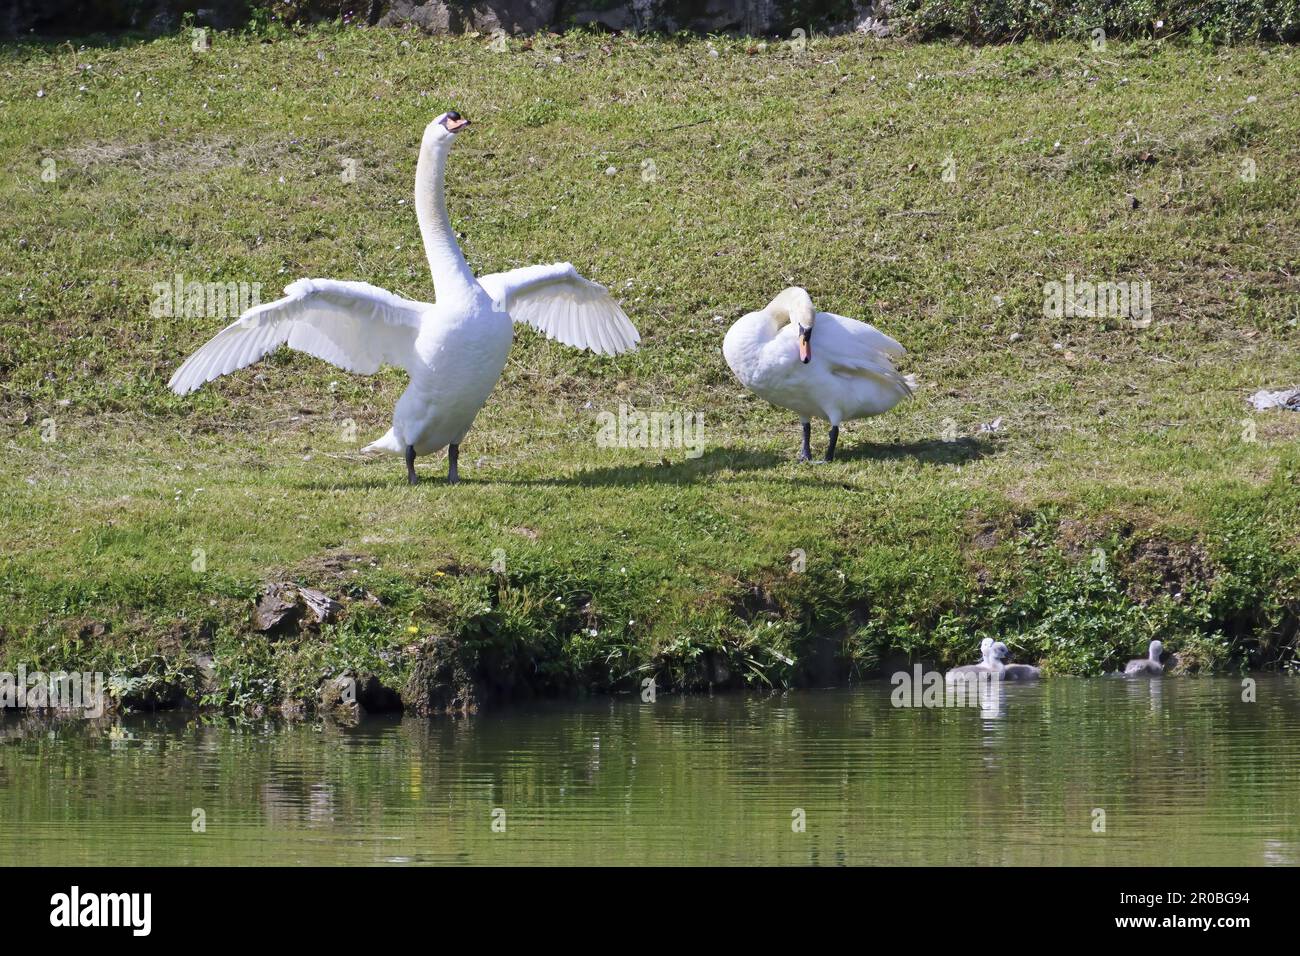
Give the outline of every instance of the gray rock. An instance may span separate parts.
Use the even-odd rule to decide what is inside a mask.
[[[272,632],[292,616],[296,616],[297,610],[296,592],[291,585],[277,584],[268,584],[257,604],[254,613],[254,629],[264,632]]]
[[[689,30],[706,33],[729,32],[754,35],[769,33],[779,29],[788,19],[785,11],[793,4],[779,0],[707,0],[697,4],[678,3],[667,0],[632,0],[605,6],[594,3],[581,4],[570,14],[578,25],[598,25],[607,29],[625,32]]]
[[[342,605],[330,598],[322,592],[307,588],[299,588],[299,596],[304,605],[310,618],[317,624],[330,623],[342,609]]]
[[[395,26],[411,24],[429,33],[450,33],[474,31],[490,33],[500,30],[510,33],[533,33],[549,28],[555,19],[557,10],[556,0],[490,0],[472,3],[448,2],[444,0],[393,0],[387,11],[378,18],[378,26]]]
[[[264,633],[282,633],[296,623],[317,626],[332,622],[342,609],[341,605],[319,590],[299,586],[291,582],[274,582],[267,585],[256,606],[254,613],[254,628]]]
[[[890,34],[890,29],[888,21],[890,10],[890,0],[871,0],[871,3],[854,3],[854,32],[865,34],[879,38],[887,38]]]
[[[200,696],[215,694],[219,689],[216,672],[215,661],[212,655],[204,652],[191,652],[190,658],[196,669],[198,677],[198,685],[197,689]]]
[[[463,26],[459,17],[453,15],[453,10],[447,3],[431,0],[431,2],[419,3],[408,0],[394,0],[388,11],[379,18],[378,25],[382,27],[413,25],[430,34],[442,34],[463,31]]]

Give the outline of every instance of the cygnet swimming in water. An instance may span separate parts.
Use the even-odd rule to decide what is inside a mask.
[[[1154,640],[1150,642],[1148,658],[1130,660],[1125,667],[1123,672],[1125,676],[1159,676],[1163,674],[1164,667],[1160,660],[1163,649],[1162,641]]]
[[[1036,680],[1041,677],[1041,671],[1038,667],[1026,664],[1016,664],[1006,664],[1001,678],[1010,681],[1027,681]]]
[[[1005,669],[1004,661],[1008,653],[1008,647],[1002,642],[992,642],[986,650],[982,643],[981,650],[985,654],[984,661],[979,664],[959,666],[948,671],[945,677],[946,681],[953,682],[959,679],[979,678],[987,674],[1000,679]]]

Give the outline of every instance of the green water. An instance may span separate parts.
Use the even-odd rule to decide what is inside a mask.
[[[233,723],[179,716],[37,725],[7,717],[0,728],[0,864],[388,864],[769,863],[800,864],[1300,864],[1300,681],[1260,675],[1254,703],[1243,702],[1240,679],[1058,679],[1007,690],[990,708],[897,709],[884,682],[846,690],[683,698],[661,695],[654,704],[630,697],[520,709],[463,720],[367,720],[356,726]],[[1094,809],[1105,810],[1105,832],[1094,832]],[[205,832],[194,832],[195,809],[203,810]]]

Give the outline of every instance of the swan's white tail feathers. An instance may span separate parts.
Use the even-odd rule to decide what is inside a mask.
[[[391,428],[382,436],[362,449],[362,454],[374,455],[386,453],[400,455],[404,454],[405,450]]]

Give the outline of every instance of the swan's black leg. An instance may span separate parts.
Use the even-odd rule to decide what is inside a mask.
[[[412,485],[417,484],[419,479],[414,466],[416,453],[413,445],[406,445],[405,457],[407,468],[408,483]]]
[[[448,484],[454,484],[459,481],[458,470],[458,463],[459,447],[456,443],[448,445],[449,457]]]
[[[826,461],[829,462],[833,461],[840,426],[836,425],[831,427],[829,434],[829,441],[826,456]]]
[[[808,420],[802,423],[802,445],[797,460],[803,462],[811,461],[810,436],[811,424]]]

